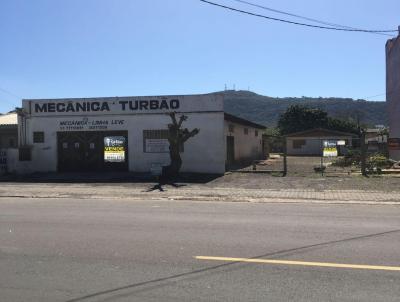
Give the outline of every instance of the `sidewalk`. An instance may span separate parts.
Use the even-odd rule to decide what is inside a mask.
[[[96,199],[143,200],[149,199],[156,200],[184,200],[207,201],[250,202],[296,202],[350,204],[400,204],[400,192],[365,191],[363,190],[326,190],[304,189],[260,189],[217,187],[210,187],[206,185],[193,184],[183,185],[179,187],[170,186],[170,185],[163,186],[163,191],[161,191],[151,183],[117,184],[112,185],[108,184],[34,184],[1,183],[0,194],[1,199],[14,197],[27,198],[63,198],[86,199]]]

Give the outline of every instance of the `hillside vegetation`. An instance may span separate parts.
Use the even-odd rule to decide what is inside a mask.
[[[249,91],[222,91],[225,96],[225,111],[231,114],[271,127],[276,127],[280,115],[285,112],[290,105],[305,105],[311,108],[318,108],[327,112],[329,116],[337,118],[356,122],[358,117],[362,124],[371,126],[378,125],[388,125],[388,117],[386,109],[386,102],[380,102],[360,100],[356,100],[348,98],[312,98],[308,97],[294,98],[277,98],[259,95]]]

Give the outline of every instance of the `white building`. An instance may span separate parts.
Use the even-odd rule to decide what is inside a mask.
[[[353,141],[356,137],[355,134],[320,128],[311,129],[303,131],[286,135],[286,146],[288,155],[315,156],[323,156],[324,144],[327,142],[331,143],[338,148],[339,154],[342,155],[347,151],[347,148],[353,146]],[[344,145],[340,146],[336,146],[338,141],[343,141]]]
[[[126,97],[96,98],[52,99],[23,100],[23,108],[19,115],[19,160],[14,170],[19,173],[82,171],[117,171],[148,172],[156,165],[169,165],[168,125],[172,119],[165,113],[174,112],[185,115],[189,118],[182,126],[191,130],[197,127],[201,131],[185,143],[181,154],[183,162],[182,172],[223,174],[227,164],[234,161],[249,161],[262,158],[262,131],[265,127],[237,117],[224,113],[223,94],[206,94],[200,95]]]

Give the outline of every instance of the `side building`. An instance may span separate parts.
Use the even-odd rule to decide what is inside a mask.
[[[183,161],[182,172],[194,173],[223,174],[230,161],[249,161],[263,158],[262,149],[262,136],[260,132],[266,127],[225,113],[223,105],[224,101],[222,93],[199,95],[157,96],[131,97],[93,98],[23,100],[23,107],[19,114],[19,161],[15,170],[20,173],[45,172],[90,172],[124,171],[147,173],[155,166],[169,165],[168,123],[172,122],[168,112],[176,112],[177,116],[184,113],[188,118],[182,127],[190,129],[197,128],[201,131],[184,144],[181,155]]]
[[[0,114],[0,175],[8,173],[10,171],[9,166],[14,166],[15,160],[17,156],[18,152],[17,148],[18,144],[18,120],[17,113],[11,112],[7,114]]]
[[[13,112],[11,112],[7,114],[0,114],[0,149],[12,148],[16,148],[18,144],[18,120],[17,113]]]
[[[389,133],[388,146],[390,159],[391,158],[395,160],[400,160],[400,34],[398,37],[388,40],[386,44],[386,97],[389,119]]]

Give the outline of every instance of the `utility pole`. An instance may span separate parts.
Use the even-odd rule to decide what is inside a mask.
[[[361,142],[360,140],[361,156],[361,172],[363,176],[368,176],[366,167],[367,153],[365,141],[365,130],[361,130],[361,134],[360,136]]]

